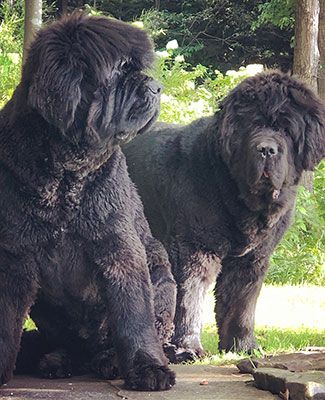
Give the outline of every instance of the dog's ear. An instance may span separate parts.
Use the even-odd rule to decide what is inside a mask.
[[[81,90],[80,86],[83,76],[82,70],[71,61],[67,59],[64,63],[61,57],[52,57],[49,63],[46,59],[40,61],[39,68],[32,78],[28,92],[28,105],[37,110],[47,122],[55,126],[63,132],[67,130],[72,125],[77,107],[81,100]]]
[[[301,124],[297,129],[304,131],[299,136],[299,141],[298,146],[300,155],[302,158],[302,166],[304,170],[313,170],[317,165],[325,156],[325,106],[310,89],[301,84],[289,88],[289,92],[293,101],[297,107],[300,115],[303,120]]]

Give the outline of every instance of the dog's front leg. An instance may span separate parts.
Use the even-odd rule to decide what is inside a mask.
[[[15,365],[17,355],[19,350],[20,342],[24,320],[30,307],[35,299],[37,290],[37,275],[36,268],[33,261],[7,252],[1,249],[0,254],[0,386],[11,379]]]
[[[204,301],[207,290],[216,277],[220,269],[220,263],[217,257],[210,256],[202,251],[192,248],[191,244],[180,241],[174,241],[170,249],[171,260],[174,274],[177,285],[177,300],[175,320],[175,333],[172,342],[177,346],[174,362],[180,362],[194,359],[203,355],[204,353],[200,338],[202,325],[202,318]]]
[[[139,390],[167,390],[175,383],[175,375],[167,366],[167,360],[163,352],[162,346],[158,339],[155,327],[154,306],[152,288],[146,258],[145,250],[137,236],[130,234],[126,237],[113,232],[104,240],[92,245],[92,257],[99,271],[98,282],[102,298],[107,301],[107,311],[119,362],[120,370],[128,388]]]
[[[215,308],[219,337],[219,347],[220,351],[251,351],[257,347],[254,335],[255,311],[258,296],[267,270],[268,258],[252,252],[242,257],[229,257],[222,261],[222,272],[217,280],[215,291],[216,304]]]

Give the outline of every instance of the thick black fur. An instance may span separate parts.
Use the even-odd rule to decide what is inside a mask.
[[[23,321],[31,306],[31,314],[39,329],[37,334],[25,338],[22,353],[28,356],[37,347],[53,353],[43,356],[40,365],[44,376],[68,376],[73,368],[86,362],[105,375],[112,367],[103,363],[111,358],[111,345],[115,348],[120,369],[128,387],[147,390],[169,389],[175,382],[174,373],[168,369],[162,346],[172,334],[176,289],[167,255],[161,244],[152,237],[140,200],[127,172],[125,159],[119,145],[148,128],[159,112],[159,85],[143,73],[153,60],[151,44],[145,32],[112,19],[75,15],[57,22],[40,31],[31,47],[23,70],[22,79],[12,98],[0,114],[0,384],[6,383],[11,378],[20,344]],[[78,356],[71,361],[70,355]]]
[[[179,355],[179,360],[203,353],[200,339],[202,304],[207,288],[217,278],[215,290],[216,306],[215,310],[220,339],[220,349],[252,350],[256,345],[253,332],[256,301],[268,266],[268,260],[290,223],[299,181],[304,170],[312,170],[325,155],[325,107],[306,86],[295,79],[276,71],[270,71],[245,80],[226,97],[215,116],[198,120],[187,126],[158,124],[153,130],[136,139],[124,147],[130,174],[138,188],[153,234],[164,243],[169,254],[178,288],[174,343],[185,351]]]

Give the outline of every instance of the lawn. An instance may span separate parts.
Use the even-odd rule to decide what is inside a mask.
[[[256,316],[256,335],[262,351],[256,355],[265,354],[277,354],[283,352],[290,352],[303,349],[310,346],[325,347],[325,287],[315,286],[283,286],[279,287],[269,286],[264,286],[258,301]],[[204,327],[202,335],[202,339],[203,345],[209,356],[200,361],[202,363],[220,364],[235,361],[247,355],[230,353],[226,355],[219,355],[217,347],[217,332],[214,320],[214,315],[213,311],[214,305],[212,290],[208,294],[206,301],[204,316]]]

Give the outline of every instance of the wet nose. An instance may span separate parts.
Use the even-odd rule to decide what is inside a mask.
[[[153,79],[149,79],[151,80],[148,80],[147,85],[148,89],[154,94],[160,94],[162,90],[162,85],[158,82]]]
[[[278,153],[278,147],[276,143],[274,142],[261,142],[261,143],[257,145],[257,151],[261,154],[263,158],[276,156],[275,155]]]

